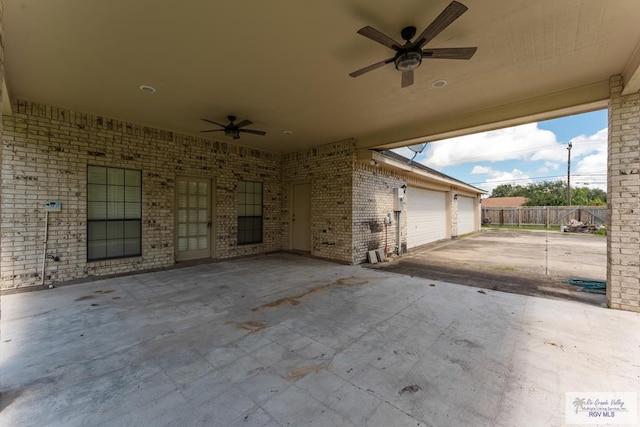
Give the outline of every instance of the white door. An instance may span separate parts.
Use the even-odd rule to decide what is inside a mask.
[[[407,222],[407,244],[408,248],[412,248],[436,241],[445,239],[447,235],[446,231],[447,223],[446,193],[412,187],[408,187],[406,196]]]
[[[293,184],[293,202],[292,225],[292,249],[309,252],[311,248],[311,184]]]
[[[458,217],[458,225],[457,229],[459,235],[470,233],[475,231],[475,199],[470,197],[459,196],[457,201]]]
[[[212,230],[211,199],[211,180],[207,179],[188,177],[176,177],[176,240],[175,245],[176,261],[182,261],[203,258],[212,256],[211,245]]]

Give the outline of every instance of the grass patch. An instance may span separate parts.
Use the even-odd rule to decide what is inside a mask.
[[[501,271],[517,271],[517,269],[513,267],[507,266],[495,266],[497,267],[493,267],[490,269]]]

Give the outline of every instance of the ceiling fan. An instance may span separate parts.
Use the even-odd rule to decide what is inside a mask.
[[[434,38],[447,27],[468,10],[466,6],[456,1],[452,1],[444,10],[429,26],[412,41],[410,40],[416,35],[416,27],[412,26],[405,27],[401,31],[401,36],[405,43],[401,44],[372,27],[368,26],[361,28],[358,33],[395,51],[395,55],[392,57],[350,73],[350,77],[356,77],[393,62],[397,70],[402,72],[401,88],[412,85],[414,81],[414,70],[419,67],[424,58],[451,59],[471,59],[478,47],[444,48],[437,48],[423,49],[423,46]]]
[[[215,129],[199,131],[204,133],[211,132],[224,131],[226,136],[230,136],[234,139],[240,139],[240,132],[242,132],[264,136],[267,133],[264,131],[248,129],[244,129],[244,127],[252,124],[251,120],[243,120],[237,124],[233,123],[236,121],[236,116],[230,115],[227,117],[230,123],[228,125],[224,125],[211,120],[206,119],[202,119],[202,120],[216,125],[221,127],[221,129]]]

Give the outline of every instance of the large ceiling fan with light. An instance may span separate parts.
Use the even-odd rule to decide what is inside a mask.
[[[444,10],[429,26],[412,41],[416,33],[416,27],[412,26],[405,27],[401,31],[401,36],[405,43],[400,43],[370,26],[361,28],[358,33],[391,49],[396,52],[394,56],[350,73],[350,77],[356,77],[393,62],[396,69],[402,72],[401,88],[412,85],[414,81],[414,70],[420,66],[423,59],[470,59],[475,53],[478,47],[442,48],[432,48],[422,49],[425,45],[468,10],[466,6],[456,1],[452,1]]]
[[[211,132],[223,131],[226,136],[230,136],[234,139],[240,139],[240,132],[254,134],[263,136],[267,133],[264,131],[249,129],[245,129],[244,127],[252,124],[251,120],[243,120],[235,125],[236,117],[231,115],[227,117],[230,123],[226,125],[224,125],[208,119],[202,119],[203,121],[214,124],[221,127],[221,129],[215,129],[205,130],[199,131],[204,133]]]

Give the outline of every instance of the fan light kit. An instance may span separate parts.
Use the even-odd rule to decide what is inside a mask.
[[[416,33],[416,27],[409,26],[402,29],[401,36],[405,43],[400,43],[370,26],[361,28],[358,33],[396,52],[394,56],[348,74],[354,78],[393,62],[396,69],[402,72],[402,78],[401,87],[406,87],[412,85],[414,81],[414,70],[420,66],[423,59],[470,59],[475,53],[478,47],[444,48],[433,48],[423,49],[424,46],[468,10],[466,6],[456,1],[452,1],[444,10],[430,25],[412,41]]]
[[[245,129],[243,128],[253,123],[249,120],[243,120],[235,125],[236,116],[230,115],[227,117],[230,123],[228,125],[224,125],[208,119],[202,119],[203,121],[214,124],[221,127],[221,129],[215,129],[199,131],[204,133],[211,132],[223,131],[226,136],[230,136],[234,139],[240,139],[240,132],[248,133],[263,136],[267,133],[259,130]]]

